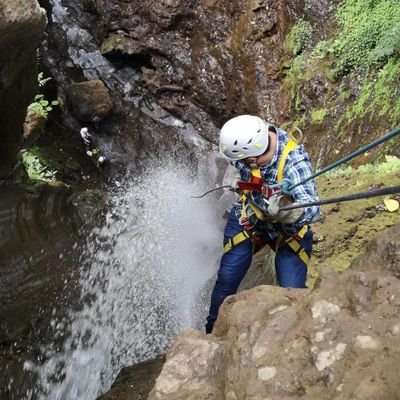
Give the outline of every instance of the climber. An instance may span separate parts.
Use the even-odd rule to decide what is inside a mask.
[[[211,297],[211,303],[206,326],[206,333],[211,333],[218,314],[219,308],[227,296],[234,294],[251,264],[253,253],[267,243],[275,252],[275,266],[278,283],[282,287],[305,288],[308,265],[312,249],[312,231],[309,224],[318,220],[320,215],[320,206],[313,206],[284,211],[279,208],[294,202],[299,203],[317,201],[318,197],[314,180],[297,186],[290,195],[284,195],[279,189],[279,183],[285,178],[294,183],[299,182],[313,173],[310,159],[303,146],[283,130],[256,116],[241,115],[227,121],[223,126],[220,133],[220,151],[236,168],[240,176],[240,182],[234,182],[235,188],[240,188],[244,181],[262,189],[253,191],[243,190],[243,194],[233,205],[224,232],[224,253],[221,259],[218,275]]]
[[[80,135],[85,145],[86,149],[86,154],[94,160],[96,164],[96,166],[101,166],[108,162],[109,160],[107,156],[101,153],[101,152],[97,145],[95,144],[93,139],[89,132],[87,127],[83,127],[80,131]]]

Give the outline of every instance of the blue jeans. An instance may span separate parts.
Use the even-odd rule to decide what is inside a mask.
[[[249,268],[252,260],[252,244],[251,240],[247,240],[232,248],[222,256],[217,278],[211,297],[211,303],[206,326],[206,334],[211,332],[218,315],[219,308],[227,296],[235,294],[239,285]],[[307,266],[286,243],[277,250],[275,260],[275,266],[278,282],[281,287],[304,288],[306,287]],[[232,209],[224,233],[224,244],[238,233],[244,229],[239,223],[235,212]],[[309,257],[311,257],[312,245],[312,232],[310,228],[300,241]]]

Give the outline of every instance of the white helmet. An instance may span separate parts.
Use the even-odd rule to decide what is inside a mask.
[[[264,153],[268,147],[269,142],[269,138],[268,134],[269,124],[257,116],[246,115],[242,115],[231,119],[224,124],[220,133],[220,145],[219,143],[220,152],[227,158],[231,160],[240,160],[249,157],[256,157]]]

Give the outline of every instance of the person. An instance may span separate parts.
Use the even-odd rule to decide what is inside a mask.
[[[241,191],[242,195],[232,206],[224,232],[224,253],[221,259],[216,282],[212,292],[210,308],[206,326],[206,333],[211,333],[221,305],[227,296],[235,294],[252,261],[252,254],[266,243],[275,251],[275,267],[278,284],[282,287],[306,288],[307,267],[311,256],[313,234],[309,224],[318,220],[320,216],[320,206],[312,206],[289,210],[281,210],[285,206],[293,202],[302,203],[317,201],[318,195],[313,178],[295,187],[289,195],[283,193],[283,182],[289,182],[291,187],[313,174],[310,159],[303,146],[285,131],[256,116],[248,115],[241,115],[226,121],[220,132],[220,151],[236,168],[240,176],[240,181],[234,183]]]
[[[96,166],[101,166],[108,162],[109,160],[107,156],[101,153],[101,152],[97,145],[95,144],[93,139],[87,127],[83,127],[80,131],[80,135],[85,145],[86,150],[86,154],[94,160],[96,164]]]

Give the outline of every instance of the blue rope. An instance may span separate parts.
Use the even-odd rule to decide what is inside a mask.
[[[292,194],[293,189],[298,186],[303,184],[314,178],[321,175],[338,166],[348,161],[380,144],[390,139],[400,133],[400,127],[399,127],[380,138],[372,142],[356,151],[341,159],[328,166],[314,174],[299,182],[294,185],[292,181],[285,179],[278,185],[283,193],[288,194]]]

